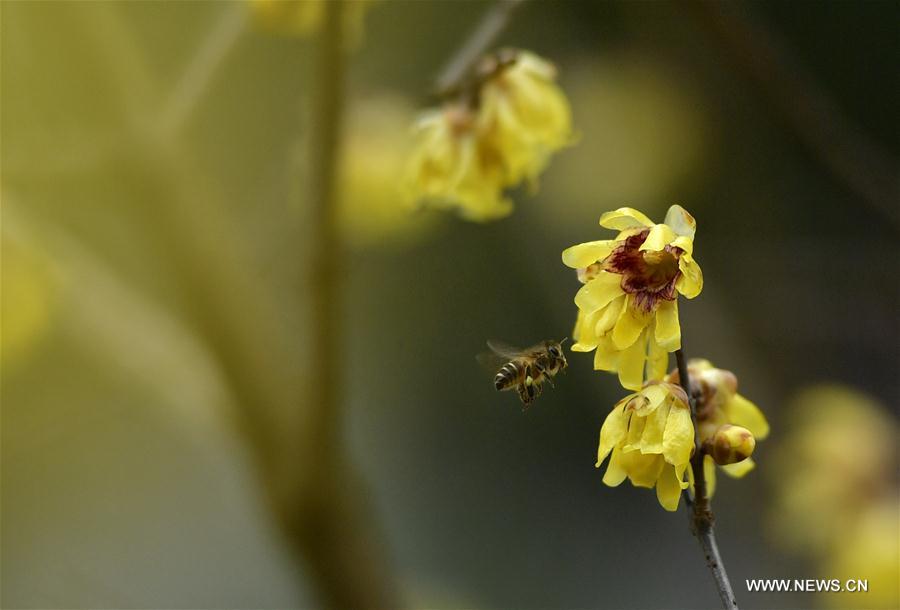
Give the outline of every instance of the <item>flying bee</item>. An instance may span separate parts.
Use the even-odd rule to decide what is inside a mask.
[[[559,342],[547,340],[526,349],[518,349],[496,341],[487,342],[492,353],[480,355],[479,359],[484,365],[501,364],[494,378],[494,386],[499,392],[515,389],[521,401],[526,408],[543,392],[542,383],[547,380],[553,386],[553,377],[567,368],[567,361],[562,349],[563,341]]]

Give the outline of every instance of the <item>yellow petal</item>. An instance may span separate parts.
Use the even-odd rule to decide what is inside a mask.
[[[664,224],[657,224],[652,227],[649,234],[639,249],[641,251],[661,251],[677,237],[670,227]]]
[[[670,395],[665,386],[657,384],[647,386],[640,393],[648,400],[645,408],[637,410],[637,413],[642,416],[647,416],[666,402]]]
[[[596,467],[599,467],[603,461],[616,444],[623,440],[626,434],[627,426],[627,415],[624,409],[625,401],[620,401],[607,416],[601,428]]]
[[[635,209],[628,207],[623,207],[613,211],[604,213],[601,217],[599,223],[603,227],[616,230],[623,230],[635,227],[650,227],[654,224],[647,216]]]
[[[763,414],[757,406],[739,394],[735,394],[723,407],[726,417],[730,423],[746,428],[752,433],[756,440],[763,440],[769,433],[769,425]]]
[[[647,380],[658,380],[663,378],[667,373],[669,357],[669,352],[658,345],[654,337],[653,329],[648,329],[648,353],[645,376]]]
[[[651,488],[656,484],[665,463],[661,456],[657,455],[643,455],[637,452],[633,452],[628,454],[623,455],[623,462],[624,468],[628,473],[628,478],[634,486],[647,488]]]
[[[614,371],[618,369],[621,352],[615,349],[610,338],[606,338],[597,344],[594,360],[594,370]],[[622,387],[636,391],[640,389],[639,387],[635,388]]]
[[[676,288],[679,293],[690,299],[695,297],[702,291],[703,283],[703,279],[702,272],[698,264],[692,259],[691,255],[684,253],[679,257],[679,269],[682,273],[676,282]]]
[[[640,451],[643,453],[661,454],[663,451],[663,444],[664,432],[669,412],[670,406],[666,405],[656,409],[647,416],[640,443]]]
[[[619,317],[626,301],[626,295],[622,294],[607,305],[596,319],[594,330],[598,336],[606,335],[609,331],[613,329],[615,324]]]
[[[721,466],[721,469],[728,475],[734,478],[741,478],[754,469],[755,463],[752,458],[748,458],[739,462],[732,464]]]
[[[661,472],[658,480],[656,486],[657,497],[662,507],[668,511],[673,511],[677,510],[681,496],[682,488],[674,467],[670,464],[665,464]]]
[[[690,238],[682,236],[677,236],[671,243],[672,246],[679,248],[685,252],[690,255],[693,253],[693,240]]]
[[[638,391],[643,384],[643,377],[644,365],[646,358],[646,334],[644,334],[633,343],[630,347],[625,350],[620,352],[618,356],[618,374],[621,385],[627,389]]]
[[[663,222],[670,227],[678,235],[693,239],[696,229],[696,221],[692,215],[679,205],[673,205],[668,210]]]
[[[602,240],[579,244],[566,249],[562,254],[562,260],[564,264],[572,268],[583,268],[588,266],[607,257],[617,244],[614,240]]]
[[[712,458],[708,455],[704,457],[704,476],[705,480],[707,497],[712,498],[715,492],[716,486],[716,465]]]
[[[646,422],[646,418],[638,416],[632,412],[625,442],[622,448],[623,452],[637,451],[640,446],[640,441]]]
[[[600,272],[598,276],[583,286],[577,293],[575,297],[575,304],[586,313],[590,313],[598,310],[605,306],[618,296],[623,294],[621,287],[621,276],[605,272]]]
[[[663,454],[667,462],[674,465],[688,463],[691,453],[694,446],[694,430],[691,418],[690,411],[679,403],[675,403],[670,410],[668,416],[664,433],[663,446]]]
[[[652,317],[633,307],[633,301],[630,297],[626,297],[626,302],[613,330],[612,337],[614,345],[618,349],[623,350],[634,344],[642,332],[652,319]]]
[[[655,338],[657,343],[668,352],[673,352],[680,349],[681,337],[679,320],[677,299],[670,301],[664,300],[660,300],[656,315]]]
[[[623,482],[627,475],[621,464],[622,452],[618,447],[613,449],[606,471],[602,480],[604,484],[613,487],[617,486]]]
[[[600,316],[603,310],[599,310],[586,315],[584,311],[579,310],[575,327],[573,331],[573,336],[576,342],[571,348],[574,352],[586,352],[594,349],[599,341],[599,337],[595,331],[596,321]]]

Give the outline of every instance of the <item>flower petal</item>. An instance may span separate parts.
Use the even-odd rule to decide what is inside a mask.
[[[594,370],[614,371],[617,370],[621,352],[615,349],[610,338],[606,338],[597,344],[594,360]],[[636,391],[640,389],[639,387],[635,388],[631,388],[625,387],[629,389]]]
[[[623,454],[620,448],[616,447],[613,450],[605,473],[602,480],[604,484],[613,487],[617,486],[623,482],[627,476],[626,472],[622,466],[621,459]]]
[[[628,477],[632,484],[637,487],[651,488],[656,484],[665,463],[661,456],[657,455],[643,455],[637,452],[633,452],[628,454],[623,455],[623,464],[625,464],[625,469],[628,473]]]
[[[617,320],[621,313],[627,299],[624,293],[612,301],[603,309],[601,314],[596,319],[594,330],[598,336],[602,336],[608,334],[614,327]]]
[[[656,314],[655,338],[657,343],[668,352],[673,352],[680,349],[681,339],[677,299],[671,301],[663,300],[660,301]]]
[[[647,416],[647,420],[641,437],[640,448],[641,452],[647,454],[661,454],[663,451],[663,444],[664,432],[669,412],[669,405],[657,408]]]
[[[562,252],[562,260],[565,265],[576,269],[586,267],[607,257],[617,244],[614,240],[600,240],[579,244],[568,248]]]
[[[694,446],[694,429],[691,419],[690,410],[675,402],[669,412],[664,433],[663,446],[663,454],[667,462],[674,465],[688,463]]]
[[[671,242],[671,246],[679,248],[683,251],[690,255],[693,253],[693,240],[694,239],[682,236],[678,236]]]
[[[756,440],[763,440],[769,433],[769,425],[764,415],[756,405],[739,394],[735,394],[723,407],[727,418],[730,423],[741,426],[748,429],[752,433]]]
[[[625,452],[637,451],[640,446],[640,441],[646,422],[646,418],[644,417],[638,416],[632,411],[625,442],[621,449]]]
[[[664,221],[677,235],[684,236],[693,239],[696,229],[696,221],[692,215],[679,205],[672,205],[667,212]]]
[[[656,485],[657,498],[664,509],[668,511],[673,511],[677,510],[681,496],[682,488],[674,467],[670,464],[665,464],[661,472]]]
[[[665,376],[667,371],[669,358],[669,352],[658,345],[656,341],[652,330],[648,328],[648,352],[645,375],[647,380],[660,380]]]
[[[600,219],[599,224],[607,229],[623,230],[635,227],[651,227],[654,223],[645,215],[639,211],[629,207],[623,207],[613,211],[604,213]]]
[[[752,458],[748,458],[739,462],[732,464],[721,466],[722,470],[731,477],[736,478],[741,478],[754,469],[755,463]]]
[[[652,319],[652,316],[645,314],[633,306],[633,299],[630,297],[626,297],[626,302],[613,330],[612,337],[614,345],[618,349],[623,350],[634,344],[642,332]]]
[[[643,375],[644,365],[646,358],[646,333],[639,337],[630,347],[618,353],[618,364],[617,368],[620,383],[624,388],[636,391],[640,390],[643,383]]]
[[[647,237],[639,249],[641,251],[661,251],[677,237],[670,227],[664,224],[656,224],[651,229]]]
[[[621,276],[605,272],[600,272],[598,276],[583,286],[577,293],[575,297],[575,304],[581,309],[587,313],[591,313],[605,306],[618,296],[622,295],[623,291],[621,287]]]
[[[702,271],[690,254],[684,253],[679,257],[679,269],[681,273],[675,284],[677,291],[681,294],[690,299],[695,297],[702,291],[703,283]]]
[[[626,402],[624,399],[618,403],[607,416],[601,428],[596,467],[599,467],[614,446],[624,439],[627,429],[627,415],[624,409]]]

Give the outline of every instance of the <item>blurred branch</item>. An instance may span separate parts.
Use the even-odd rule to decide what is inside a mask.
[[[327,2],[325,30],[320,34],[319,77],[315,106],[322,116],[316,116],[318,173],[312,190],[316,200],[318,255],[311,299],[315,306],[314,341],[309,357],[317,378],[311,380],[299,362],[296,336],[285,332],[285,323],[274,309],[271,287],[262,282],[247,250],[246,237],[223,204],[228,200],[174,131],[160,134],[158,121],[150,121],[144,97],[132,95],[134,79],[144,90],[154,90],[154,81],[145,60],[113,4],[94,4],[84,26],[117,41],[115,52],[101,49],[133,133],[140,165],[161,188],[158,213],[152,219],[161,223],[158,232],[168,239],[186,290],[193,321],[214,353],[235,396],[243,434],[254,451],[272,509],[296,554],[306,560],[313,586],[327,606],[345,608],[395,608],[388,571],[373,525],[375,510],[369,510],[361,483],[348,461],[340,437],[338,358],[339,348],[336,264],[339,251],[333,205],[342,97],[342,71],[340,15],[342,2]],[[309,388],[322,390],[320,395],[301,402]]]
[[[696,0],[685,3],[697,20],[703,25],[725,53],[759,89],[779,117],[795,134],[812,155],[881,216],[896,226],[900,226],[900,208],[897,203],[900,192],[900,176],[898,160],[882,149],[846,117],[841,112],[837,105],[818,84],[812,74],[797,61],[781,38],[761,21],[752,19],[750,15],[739,15],[737,4],[707,0]],[[750,11],[753,6],[745,5],[742,10]]]
[[[311,118],[310,194],[312,255],[311,283],[307,294],[312,303],[312,378],[308,440],[314,443],[310,450],[317,467],[311,471],[310,492],[296,517],[297,533],[313,562],[311,566],[327,607],[338,609],[395,608],[399,605],[371,516],[372,511],[367,509],[361,481],[350,464],[341,440],[342,429],[343,343],[340,284],[343,271],[337,187],[341,132],[343,127],[345,63],[343,33],[344,1],[325,2],[324,26],[318,31]]]
[[[469,75],[477,62],[488,50],[507,26],[514,12],[526,0],[497,0],[493,6],[485,13],[481,20],[463,44],[451,58],[442,70],[436,82],[435,90],[437,95],[443,97],[454,93],[461,89],[464,81]]]
[[[166,101],[160,117],[160,128],[163,134],[169,137],[180,132],[186,122],[190,117],[229,54],[235,47],[244,31],[247,20],[247,7],[238,2],[228,3],[183,72],[182,76]]]
[[[680,384],[688,396],[694,430],[694,449],[691,459],[691,465],[694,483],[694,501],[688,505],[692,510],[692,529],[703,550],[707,565],[713,576],[724,610],[738,610],[736,599],[717,545],[714,529],[714,517],[711,510],[705,479],[704,464],[705,454],[700,443],[696,401],[682,348],[675,352]]]

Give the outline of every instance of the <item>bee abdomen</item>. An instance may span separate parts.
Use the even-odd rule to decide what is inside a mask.
[[[500,369],[494,379],[495,388],[499,391],[507,389],[511,387],[515,384],[519,374],[518,365],[514,362],[508,362]]]

